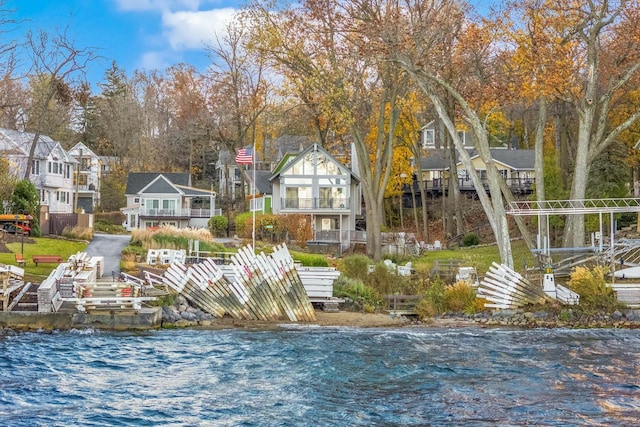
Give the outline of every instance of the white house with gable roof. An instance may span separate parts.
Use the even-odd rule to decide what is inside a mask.
[[[74,193],[73,178],[75,169],[78,162],[63,149],[60,143],[45,135],[40,135],[36,144],[29,177],[30,181],[33,182],[40,194],[40,204],[48,207],[49,213],[72,213],[74,209]],[[31,147],[36,134],[1,128],[0,133],[0,153],[9,163],[11,172],[20,180],[24,177]]]
[[[197,228],[207,227],[209,219],[213,216],[221,215],[221,210],[215,208],[216,192],[191,187],[190,175],[186,173],[129,173],[125,193],[127,200],[127,206],[121,209],[126,218],[123,226],[128,230],[139,228],[142,229],[166,225],[184,228],[192,227]]]

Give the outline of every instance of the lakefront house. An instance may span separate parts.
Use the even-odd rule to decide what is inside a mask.
[[[314,245],[335,247],[341,251],[347,249],[353,240],[360,240],[364,237],[356,231],[356,219],[361,213],[361,195],[360,180],[354,173],[318,144],[312,144],[300,153],[285,154],[275,168],[269,180],[271,187],[271,194],[260,193],[269,196],[268,202],[262,203],[262,207],[270,203],[273,214],[299,214],[308,215],[311,219],[313,235],[312,240],[306,243]],[[256,201],[255,206],[261,205]]]
[[[75,194],[74,189],[74,175],[78,161],[66,151],[62,147],[60,143],[45,135],[39,135],[36,143],[33,157],[31,161],[29,179],[35,186],[39,193],[40,203],[50,213],[74,213]],[[30,150],[35,137],[33,133],[1,128],[0,133],[0,154],[8,161],[10,172],[19,179],[23,179],[29,160]]]
[[[129,173],[125,193],[127,201],[127,206],[121,209],[125,217],[124,227],[129,231],[138,228],[142,229],[166,225],[170,225],[178,228],[198,228],[207,227],[209,219],[213,216],[221,215],[220,209],[216,209],[216,192],[192,187],[189,173]]]

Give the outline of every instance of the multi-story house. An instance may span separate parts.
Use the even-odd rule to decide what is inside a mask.
[[[528,194],[532,192],[535,184],[535,152],[531,150],[494,148],[490,150],[496,166],[504,178],[507,184],[514,194]],[[457,179],[460,190],[464,192],[475,192],[476,190],[464,165],[460,160],[456,158],[456,172],[452,175],[449,164],[448,153],[441,150],[432,150],[421,162],[420,173],[421,179],[425,182],[425,186],[430,194],[437,195],[446,191],[449,179],[453,176]],[[486,187],[486,166],[477,153],[470,151],[472,162],[482,181]]]
[[[83,143],[79,142],[67,152],[78,161],[74,179],[74,190],[78,209],[82,209],[87,213],[93,213],[95,208],[100,204],[100,191],[102,168],[102,163],[101,158],[97,155]]]
[[[420,136],[423,149],[434,150],[439,150],[443,148],[443,145],[437,131],[435,121],[431,121],[420,129]],[[471,148],[474,146],[473,134],[463,129],[458,129],[457,132],[463,146]],[[443,131],[447,131],[444,128]]]
[[[47,207],[49,213],[72,213],[74,209],[74,198],[73,175],[78,162],[64,150],[60,144],[45,135],[40,135],[36,144],[33,158],[31,164],[29,179],[33,182],[40,194],[40,204]],[[0,154],[9,161],[11,170],[19,179],[23,178],[27,167],[31,146],[36,134],[7,129],[0,129]]]
[[[186,173],[129,173],[125,193],[127,200],[127,206],[121,209],[126,218],[123,226],[128,230],[166,225],[170,225],[180,228],[192,227],[196,228],[207,227],[209,219],[213,216],[221,215],[221,210],[215,208],[216,192],[191,187],[190,175]]]
[[[244,184],[244,194],[249,195],[252,190],[249,183],[252,179],[252,169],[256,169],[257,172],[270,172],[278,160],[288,153],[299,153],[314,142],[308,137],[301,135],[284,135],[272,140],[265,141],[259,151],[254,156],[255,165],[239,165],[235,163],[235,155],[225,150],[219,152],[218,159],[215,164],[218,193],[221,197],[228,197],[235,199],[242,189]],[[244,180],[242,174],[242,168],[248,172],[249,180]]]
[[[310,216],[313,230],[313,238],[310,244],[325,244],[334,245],[342,250],[349,248],[351,242],[363,238],[356,231],[356,217],[361,214],[361,191],[359,178],[318,144],[313,144],[300,153],[285,155],[276,167],[270,180],[272,188],[271,201],[273,214],[302,214]]]

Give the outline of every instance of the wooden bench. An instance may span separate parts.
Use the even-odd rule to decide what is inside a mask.
[[[23,254],[19,253],[16,253],[15,256],[15,260],[18,265],[18,266],[23,267],[26,265],[26,259],[24,259]]]
[[[61,256],[55,255],[34,255],[32,258],[36,266],[40,263],[56,263],[58,264],[63,262],[63,258]]]

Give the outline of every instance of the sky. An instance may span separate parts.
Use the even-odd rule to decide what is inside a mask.
[[[78,48],[88,47],[95,48],[96,53],[104,58],[90,66],[87,79],[94,84],[103,80],[105,70],[109,68],[113,60],[130,75],[137,69],[151,70],[155,69],[162,70],[181,62],[194,65],[199,71],[204,72],[211,61],[205,47],[213,38],[216,31],[221,31],[241,4],[241,0],[5,0],[5,6],[14,10],[13,17],[20,21],[18,33],[31,29],[49,31],[56,28],[63,29],[68,27],[68,34]]]

